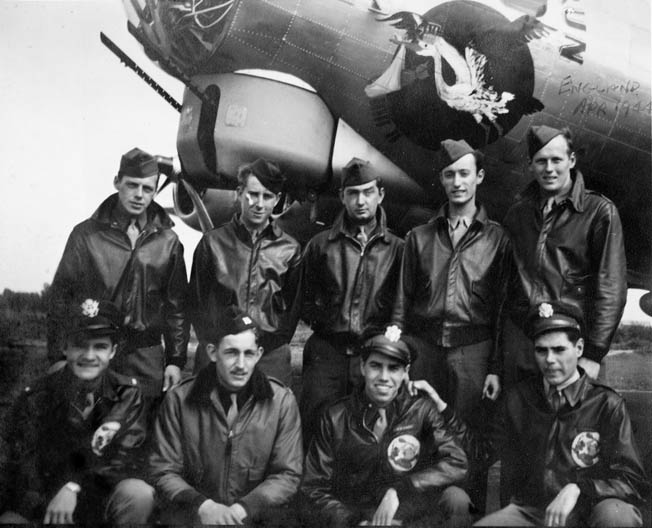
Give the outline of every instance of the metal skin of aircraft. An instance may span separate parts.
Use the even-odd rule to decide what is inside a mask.
[[[190,86],[184,93],[176,142],[182,171],[176,176],[175,211],[184,221],[200,229],[220,224],[232,217],[236,167],[261,156],[277,161],[290,180],[279,222],[302,241],[331,222],[336,212],[339,171],[354,156],[367,159],[383,178],[389,222],[400,233],[426,220],[445,198],[436,178],[439,142],[447,138],[464,139],[484,152],[486,177],[477,194],[492,218],[499,221],[531,178],[524,139],[528,126],[541,124],[572,129],[578,153],[578,164],[588,188],[601,192],[616,203],[623,221],[630,287],[652,289],[652,230],[650,4],[645,0],[470,0],[124,0],[130,29],[152,60]],[[652,315],[650,293],[640,303]]]

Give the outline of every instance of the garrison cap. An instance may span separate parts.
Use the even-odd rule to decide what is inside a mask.
[[[552,301],[542,303],[531,309],[528,319],[528,333],[532,339],[543,333],[550,331],[574,329],[582,334],[583,330],[583,316],[579,309],[570,305]]]
[[[341,188],[360,185],[374,181],[378,179],[378,175],[373,170],[369,162],[356,157],[353,157],[342,170],[341,181]]]
[[[280,193],[283,189],[285,178],[277,164],[276,163],[260,158],[253,162],[240,167],[240,171],[254,175],[260,181],[263,186],[275,194]]]
[[[257,327],[255,323],[247,313],[232,305],[228,307],[216,318],[213,329],[210,333],[209,339],[211,343],[217,346],[225,336],[238,334],[248,330],[256,331]]]
[[[556,137],[563,134],[563,131],[546,125],[542,125],[538,126],[534,126],[530,127],[527,133],[527,137],[528,155],[530,159],[549,142]]]
[[[445,139],[440,143],[441,149],[440,148],[439,171],[440,171],[452,164],[467,154],[473,154],[478,156],[482,156],[482,154],[474,149],[464,140]]]
[[[126,176],[138,178],[144,178],[160,174],[158,164],[155,158],[146,152],[136,147],[127,152],[122,156],[118,173],[118,177]]]
[[[360,353],[365,361],[372,352],[378,352],[390,358],[397,360],[405,365],[412,363],[416,357],[414,350],[404,339],[400,338],[397,340],[390,340],[386,335],[380,334],[366,340],[360,349]]]
[[[100,337],[114,335],[121,332],[123,317],[116,305],[109,301],[99,300],[89,298],[78,305],[74,305],[71,309],[70,325],[68,335],[73,336]]]

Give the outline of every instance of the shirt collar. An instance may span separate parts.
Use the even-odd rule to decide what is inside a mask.
[[[268,237],[271,238],[279,238],[282,232],[279,226],[270,217],[270,220],[265,228],[258,235],[257,239]],[[236,229],[242,239],[252,242],[256,242],[252,239],[251,233],[241,221],[238,212],[234,216],[232,221]]]
[[[460,224],[464,227],[468,229],[472,222],[472,218],[464,216],[458,216],[454,217],[448,217],[447,219],[450,230],[456,230]]]
[[[576,211],[580,213],[584,211],[585,192],[585,184],[581,172],[576,169],[571,169],[571,176],[573,184],[569,193],[563,199],[572,206]],[[542,198],[539,184],[536,180],[532,180],[520,195],[520,198],[534,200],[535,204],[541,203],[541,208],[546,201],[540,202]]]
[[[485,208],[481,203],[476,203],[476,211],[473,217],[469,221],[469,228],[474,222],[478,222],[481,224],[485,224],[488,220],[488,216]],[[430,220],[430,223],[444,223],[450,226],[448,212],[448,202],[446,202],[437,212],[435,216]],[[456,217],[459,218],[466,218],[464,217]]]
[[[330,230],[328,237],[330,241],[334,240],[339,236],[356,236],[357,231],[352,234],[348,229],[344,210],[342,210],[335,220]],[[379,206],[376,214],[376,225],[372,232],[374,233],[378,233],[387,240],[386,214],[382,206]],[[367,233],[371,239],[371,233],[367,232]]]
[[[579,396],[579,383],[577,383],[580,379],[580,372],[576,369],[573,375],[567,380],[563,383],[553,388],[559,392],[563,392],[565,396],[572,406],[576,402],[571,400],[571,395],[575,401]],[[543,380],[545,392],[547,394],[549,393],[552,387],[544,378]]]
[[[349,236],[356,237],[360,231],[360,224],[355,224],[349,221],[345,218],[343,225],[343,229]],[[367,224],[362,224],[367,235],[369,238],[376,231],[378,227],[378,223],[375,217],[372,221]]]
[[[131,223],[133,217],[125,213],[125,212],[120,206],[118,202],[113,209],[111,215],[111,222],[116,223],[120,229],[125,231]],[[147,224],[147,210],[144,210],[136,219],[136,225],[141,232]]]
[[[219,399],[225,412],[227,412],[229,407],[231,404],[231,392],[221,385],[218,379],[216,384],[216,388]],[[243,408],[242,407],[252,393],[252,386],[251,382],[244,386],[242,390],[238,391],[236,397],[238,405],[238,408]]]

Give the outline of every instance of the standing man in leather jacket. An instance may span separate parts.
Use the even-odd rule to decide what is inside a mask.
[[[51,303],[48,318],[48,355],[51,362],[56,362],[63,358],[62,335],[66,306],[80,301],[80,291],[94,298],[111,300],[124,314],[124,338],[113,364],[115,370],[139,381],[147,409],[153,408],[161,393],[179,381],[186,358],[189,328],[185,312],[187,281],[182,244],[172,229],[173,223],[165,211],[153,201],[159,178],[159,168],[156,158],[135,147],[122,156],[118,173],[114,180],[115,194],[107,198],[90,218],[75,227],[69,238],[51,287]]]
[[[582,174],[575,168],[576,157],[570,132],[543,125],[533,127],[528,131],[527,140],[531,171],[535,179],[523,192],[520,199],[507,213],[504,224],[511,237],[520,281],[518,293],[510,294],[510,298],[520,299],[511,308],[505,332],[505,349],[509,355],[505,357],[507,383],[513,383],[536,369],[532,362],[532,344],[523,333],[521,326],[529,307],[551,299],[578,306],[586,321],[585,348],[579,364],[592,379],[597,378],[601,361],[607,353],[623,312],[627,293],[625,252],[621,222],[615,205],[601,194],[586,189]]]
[[[436,392],[418,381],[414,385],[430,394],[438,409],[461,437],[470,456],[491,458],[496,452],[501,458],[501,482],[505,479],[511,498],[508,506],[481,519],[475,526],[557,526],[624,527],[643,526],[638,506],[649,493],[649,487],[634,440],[630,421],[623,398],[614,391],[591,380],[579,365],[584,346],[581,312],[574,306],[552,302],[540,304],[530,316],[529,333],[534,341],[534,356],[539,373],[507,389],[502,408],[491,434],[480,439],[450,412]]]
[[[110,369],[110,364],[116,353],[123,317],[113,303],[89,298],[66,309],[67,317],[62,330],[66,366],[37,380],[20,395],[2,432],[0,456],[0,513],[0,524],[9,523],[102,525],[146,524],[154,506],[154,489],[140,479],[143,470],[138,458],[138,449],[145,439],[145,417],[140,388],[136,379],[123,376]]]
[[[415,228],[407,235],[393,320],[404,331],[420,339],[419,356],[411,370],[412,377],[428,380],[450,401],[460,416],[482,431],[490,414],[481,405],[483,397],[495,401],[501,389],[502,361],[501,334],[503,309],[509,277],[512,267],[510,242],[502,226],[488,218],[486,210],[476,199],[477,187],[483,182],[482,155],[462,140],[446,140],[441,143],[442,167],[439,178],[449,200],[429,223]],[[473,472],[467,488],[476,506],[483,510],[486,491],[486,474]]]
[[[361,351],[361,373],[365,382],[354,393],[329,406],[320,418],[320,426],[311,443],[306,460],[306,471],[300,489],[306,524],[340,528],[362,524],[381,526],[416,521],[425,526],[465,527],[470,525],[469,498],[463,490],[457,487],[466,474],[466,455],[459,442],[444,425],[443,417],[428,398],[410,396],[405,388],[413,352],[404,340],[392,341],[385,336],[379,335],[366,340]]]
[[[364,337],[383,331],[390,319],[400,269],[403,241],[388,230],[385,213],[381,205],[385,195],[382,182],[368,162],[354,157],[343,170],[340,198],[344,208],[330,229],[317,234],[308,244],[304,253],[302,275],[303,295],[302,318],[311,325],[314,332],[308,340],[303,351],[303,379],[300,404],[305,442],[307,446],[318,419],[319,410],[322,406],[350,393],[360,378],[358,348]]]
[[[222,312],[213,329],[205,334],[208,339],[207,351],[212,361],[194,377],[185,380],[167,394],[160,408],[154,431],[153,451],[150,458],[151,477],[163,502],[162,522],[169,524],[188,526],[192,524],[235,525],[265,520],[279,522],[288,511],[281,508],[289,502],[297,491],[301,477],[303,456],[300,419],[296,400],[290,389],[263,374],[257,366],[263,352],[257,341],[257,327],[249,316],[232,307]],[[291,515],[286,522],[291,525]]]
[[[262,158],[239,167],[237,196],[240,212],[228,223],[205,233],[195,251],[190,282],[192,321],[200,343],[195,360],[195,373],[209,362],[205,350],[207,334],[225,309],[232,305],[249,314],[259,328],[259,343],[264,352],[258,368],[288,385],[291,380],[291,355],[289,343],[294,333],[298,319],[297,295],[300,271],[301,250],[299,243],[273,222],[272,213],[280,198],[285,178],[276,164]]]

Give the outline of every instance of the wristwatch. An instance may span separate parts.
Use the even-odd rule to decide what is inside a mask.
[[[78,484],[74,482],[67,482],[64,487],[74,493],[78,494],[81,490],[81,486]]]

